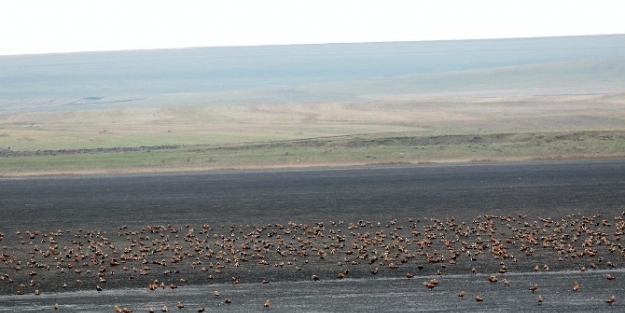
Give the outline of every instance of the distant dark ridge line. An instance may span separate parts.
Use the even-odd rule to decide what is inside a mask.
[[[470,144],[490,144],[500,142],[504,142],[508,139],[518,142],[537,140],[547,142],[563,140],[574,141],[582,141],[586,139],[615,140],[625,140],[625,131],[620,130],[606,131],[597,130],[597,131],[516,133],[501,133],[457,135],[451,134],[425,136],[389,134],[359,134],[339,136],[331,136],[302,139],[255,143],[234,144],[221,146],[211,146],[206,144],[184,145],[163,145],[151,146],[71,149],[24,151],[18,151],[7,149],[0,149],[0,157],[20,157],[68,155],[146,152],[154,150],[167,150],[187,148],[192,152],[202,152],[214,150],[236,150],[254,148],[303,147],[328,147],[339,146],[353,148],[368,146],[384,146],[391,145],[422,146]]]
[[[319,147],[340,147],[355,148],[369,146],[387,146],[391,145],[420,146],[473,144],[481,144],[485,145],[502,142],[511,138],[517,142],[523,142],[537,140],[548,142],[564,140],[573,141],[582,141],[586,139],[615,140],[625,140],[625,131],[618,130],[610,131],[600,131],[574,132],[547,132],[525,133],[500,133],[456,135],[451,134],[426,136],[387,134],[361,134],[337,136],[330,136],[302,139],[278,141],[262,143],[241,144],[225,146],[209,147],[202,145],[186,146],[195,148],[189,151],[200,153],[215,150],[236,150],[254,148]],[[365,136],[373,136],[368,138],[362,138]]]
[[[103,101],[97,101],[99,100],[103,98],[104,97],[86,97],[81,101],[75,101],[63,104],[61,105],[64,106],[79,106],[84,105],[105,104],[120,103],[136,101],[145,100],[145,98],[133,98],[117,100]],[[95,98],[101,98],[99,99],[93,99]],[[83,101],[86,100],[88,101]]]
[[[318,137],[314,138],[251,144],[223,147],[213,147],[202,150],[227,149],[235,150],[242,147],[249,148],[276,147],[280,147],[288,145],[295,146],[319,147],[340,145],[346,147],[352,148],[371,145],[378,145],[380,146],[398,144],[405,145],[422,146],[446,144],[450,145],[457,144],[476,143],[487,144],[501,142],[513,137],[517,141],[541,140],[547,142],[562,140],[578,141],[591,138],[603,140],[625,140],[625,131],[617,130],[613,131],[560,132],[513,133],[468,134],[464,135],[458,135],[450,134],[426,136],[389,134],[375,137],[377,134],[362,134],[339,136]],[[365,136],[372,136],[368,138],[362,138]],[[198,148],[197,152],[201,152]]]
[[[129,147],[96,148],[88,149],[70,149],[48,150],[40,150],[32,151],[28,150],[22,151],[17,151],[6,149],[0,149],[0,157],[17,157],[40,156],[74,155],[81,154],[90,154],[113,153],[142,152],[149,152],[152,150],[157,150],[176,149],[182,147],[182,145],[162,145],[158,146],[151,146]]]

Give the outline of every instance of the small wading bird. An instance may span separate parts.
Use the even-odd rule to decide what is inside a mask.
[[[580,287],[579,283],[576,281],[575,283],[574,281],[573,290],[574,291],[576,292],[579,291]]]
[[[466,291],[462,290],[458,293],[458,297],[464,298],[465,294],[466,296]]]
[[[431,290],[437,286],[438,284],[438,280],[436,279],[432,279],[423,283],[425,287],[426,287]]]
[[[533,294],[538,288],[538,285],[536,284],[533,285],[528,288],[528,290],[532,291]]]
[[[475,301],[478,302],[482,302],[484,300],[482,296],[478,295],[475,296]]]
[[[613,294],[611,297],[606,300],[606,303],[609,305],[613,304],[615,301],[615,297]]]
[[[129,313],[133,312],[133,310],[129,308],[126,307],[122,308],[118,307],[120,306],[114,306],[114,309],[115,313]]]
[[[543,299],[542,295],[539,295],[537,299],[537,301],[538,305],[542,305],[543,301]]]
[[[270,300],[266,300],[263,305],[265,308],[269,308],[271,303],[270,304]]]

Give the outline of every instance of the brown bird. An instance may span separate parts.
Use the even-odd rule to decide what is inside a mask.
[[[423,283],[425,287],[429,288],[431,290],[437,286],[438,284],[438,280],[436,279],[432,279]]]
[[[200,307],[197,311],[199,313],[205,312],[205,308],[204,307]]]
[[[114,311],[117,313],[131,313],[132,311],[132,309],[126,307],[122,308],[118,307],[119,306],[114,306]]]
[[[176,306],[179,310],[180,309],[184,308],[184,304],[182,302],[178,301],[176,304]]]
[[[579,283],[576,281],[575,283],[574,281],[573,290],[574,291],[579,291],[580,287]]]
[[[161,309],[161,312],[168,312],[168,308],[165,304]]]
[[[99,292],[103,290],[99,285],[96,285],[96,290]]]
[[[221,294],[220,293],[218,290],[215,290],[213,293],[214,296],[217,297]]]
[[[509,286],[509,281],[508,280],[504,278],[503,280],[503,284],[507,286]]]
[[[270,300],[266,300],[263,305],[265,308],[269,308],[270,306]]]
[[[475,296],[475,301],[478,302],[482,302],[484,300],[482,296],[478,295]]]
[[[320,278],[316,275],[312,275],[311,278],[313,281],[318,281]]]
[[[537,301],[538,305],[542,305],[543,301],[543,299],[542,295],[539,295],[537,299]]]
[[[225,300],[224,298],[224,303],[227,304],[231,304],[232,302],[230,298],[226,298]]]
[[[606,304],[607,303],[610,305],[614,303],[615,301],[615,297],[613,294],[611,297],[606,300]]]
[[[458,293],[458,297],[464,298],[465,294],[466,296],[466,291],[462,290]]]
[[[528,290],[532,291],[533,294],[538,288],[538,285],[536,284],[533,285],[528,288]]]
[[[605,278],[610,281],[615,279],[615,277],[610,274],[606,274]]]
[[[492,283],[494,283],[498,281],[497,277],[494,275],[489,275],[487,278],[488,281]]]
[[[58,303],[59,302],[55,302],[53,308],[54,306],[54,310],[59,310],[59,306],[60,307]]]
[[[436,287],[436,284],[432,284],[431,282],[424,282],[424,286],[430,289],[431,290]]]
[[[408,271],[405,275],[407,279],[408,277],[408,279],[413,278],[413,274],[412,274],[409,272]]]

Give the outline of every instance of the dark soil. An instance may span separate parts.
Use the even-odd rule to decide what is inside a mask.
[[[0,179],[0,278],[0,294],[28,293],[101,288],[146,287],[154,280],[168,288],[188,284],[311,280],[314,274],[321,280],[367,277],[470,273],[473,268],[481,275],[513,272],[624,268],[622,241],[625,192],[625,161],[608,161],[445,166],[397,167],[368,169],[127,176]]]

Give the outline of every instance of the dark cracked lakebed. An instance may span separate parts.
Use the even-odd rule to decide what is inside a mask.
[[[625,304],[625,261],[621,244],[625,198],[625,160],[597,161],[398,167],[318,170],[7,179],[0,180],[0,229],[2,233],[0,273],[0,311],[52,310],[55,301],[63,311],[113,311],[113,305],[131,308],[136,312],[161,309],[164,304],[175,310],[177,300],[186,304],[183,310],[195,311],[204,305],[207,311],[260,311],[267,299],[273,311],[535,311],[539,294],[544,300],[540,308],[551,311],[583,311],[612,310]],[[457,296],[461,290],[467,291],[464,299]],[[574,283],[579,282],[580,290],[573,291]],[[614,294],[614,304],[605,303]],[[491,274],[498,282],[488,282]],[[537,283],[535,293],[528,288]],[[479,294],[485,301],[474,301]]]

